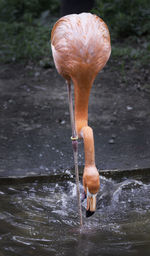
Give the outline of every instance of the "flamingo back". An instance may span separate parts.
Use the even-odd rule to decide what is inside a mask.
[[[65,16],[59,19],[55,24],[52,30],[51,37],[51,43],[53,56],[56,68],[61,75],[67,80],[83,76],[83,73],[87,77],[93,80],[97,74],[105,65],[110,56],[111,50],[109,30],[103,20],[97,16],[89,13],[83,13],[79,14],[73,14]]]

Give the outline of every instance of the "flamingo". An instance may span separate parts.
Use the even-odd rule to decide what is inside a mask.
[[[99,72],[106,64],[110,56],[111,51],[110,36],[108,28],[102,19],[97,16],[90,13],[82,13],[80,14],[71,14],[60,18],[53,27],[51,34],[51,45],[52,53],[55,65],[58,72],[66,81],[68,87],[69,103],[71,120],[72,130],[72,140],[76,169],[78,165],[77,159],[78,145],[77,140],[83,138],[84,143],[85,161],[83,176],[83,183],[85,195],[87,198],[86,218],[90,216],[96,211],[96,196],[100,187],[100,182],[99,173],[95,164],[95,156],[94,143],[93,130],[88,124],[88,102],[91,88],[96,77]],[[73,106],[71,94],[71,79],[74,85],[75,105],[75,115],[73,112]]]

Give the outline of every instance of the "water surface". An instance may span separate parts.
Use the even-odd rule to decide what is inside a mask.
[[[0,256],[34,255],[38,256],[69,255],[73,256],[78,255],[86,255],[90,256],[99,255],[145,255],[150,255],[150,180],[139,177],[133,179],[125,178],[120,178],[116,180],[101,177],[101,190],[98,195],[97,212],[90,218],[85,218],[85,201],[82,206],[84,224],[81,230],[79,226],[79,221],[77,213],[76,190],[74,181],[63,180],[59,182],[35,182],[20,184],[6,185],[1,185],[0,190]],[[83,189],[81,184],[81,191]]]

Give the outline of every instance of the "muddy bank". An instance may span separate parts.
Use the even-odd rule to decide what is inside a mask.
[[[63,79],[57,73],[54,68],[35,67],[34,65],[8,64],[10,65],[1,65],[0,78],[0,176],[20,176],[46,174],[56,174],[73,168],[73,157],[70,137],[71,133],[67,97],[67,89]],[[149,91],[141,89],[138,85],[137,80],[138,73],[134,75],[131,71],[124,82],[121,75],[114,63],[110,62],[106,68],[97,77],[92,89],[89,106],[89,123],[94,131],[95,140],[96,162],[99,170],[112,169],[121,169],[150,168],[150,163],[150,95]],[[81,170],[84,163],[83,144],[79,142],[79,163]],[[142,85],[143,76],[140,81]]]

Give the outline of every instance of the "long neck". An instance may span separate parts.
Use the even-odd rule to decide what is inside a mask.
[[[87,126],[86,126],[82,128],[82,134],[84,142],[84,146],[85,158],[85,167],[91,166],[95,166],[95,157],[94,140],[93,131],[91,127]]]
[[[92,128],[88,126],[88,105],[90,92],[92,85],[93,81],[90,82],[86,81],[85,81],[81,83],[77,83],[76,81],[72,81],[74,82],[75,100],[75,121],[77,133],[79,137],[83,137],[84,142],[85,160],[85,166],[95,166],[95,160],[94,141]]]
[[[76,81],[72,81],[74,82],[75,102],[75,119],[76,129],[79,136],[80,136],[81,129],[85,126],[89,125],[88,124],[88,105],[90,92],[92,84],[93,83],[88,83],[87,81],[83,83],[82,82],[78,83]]]

